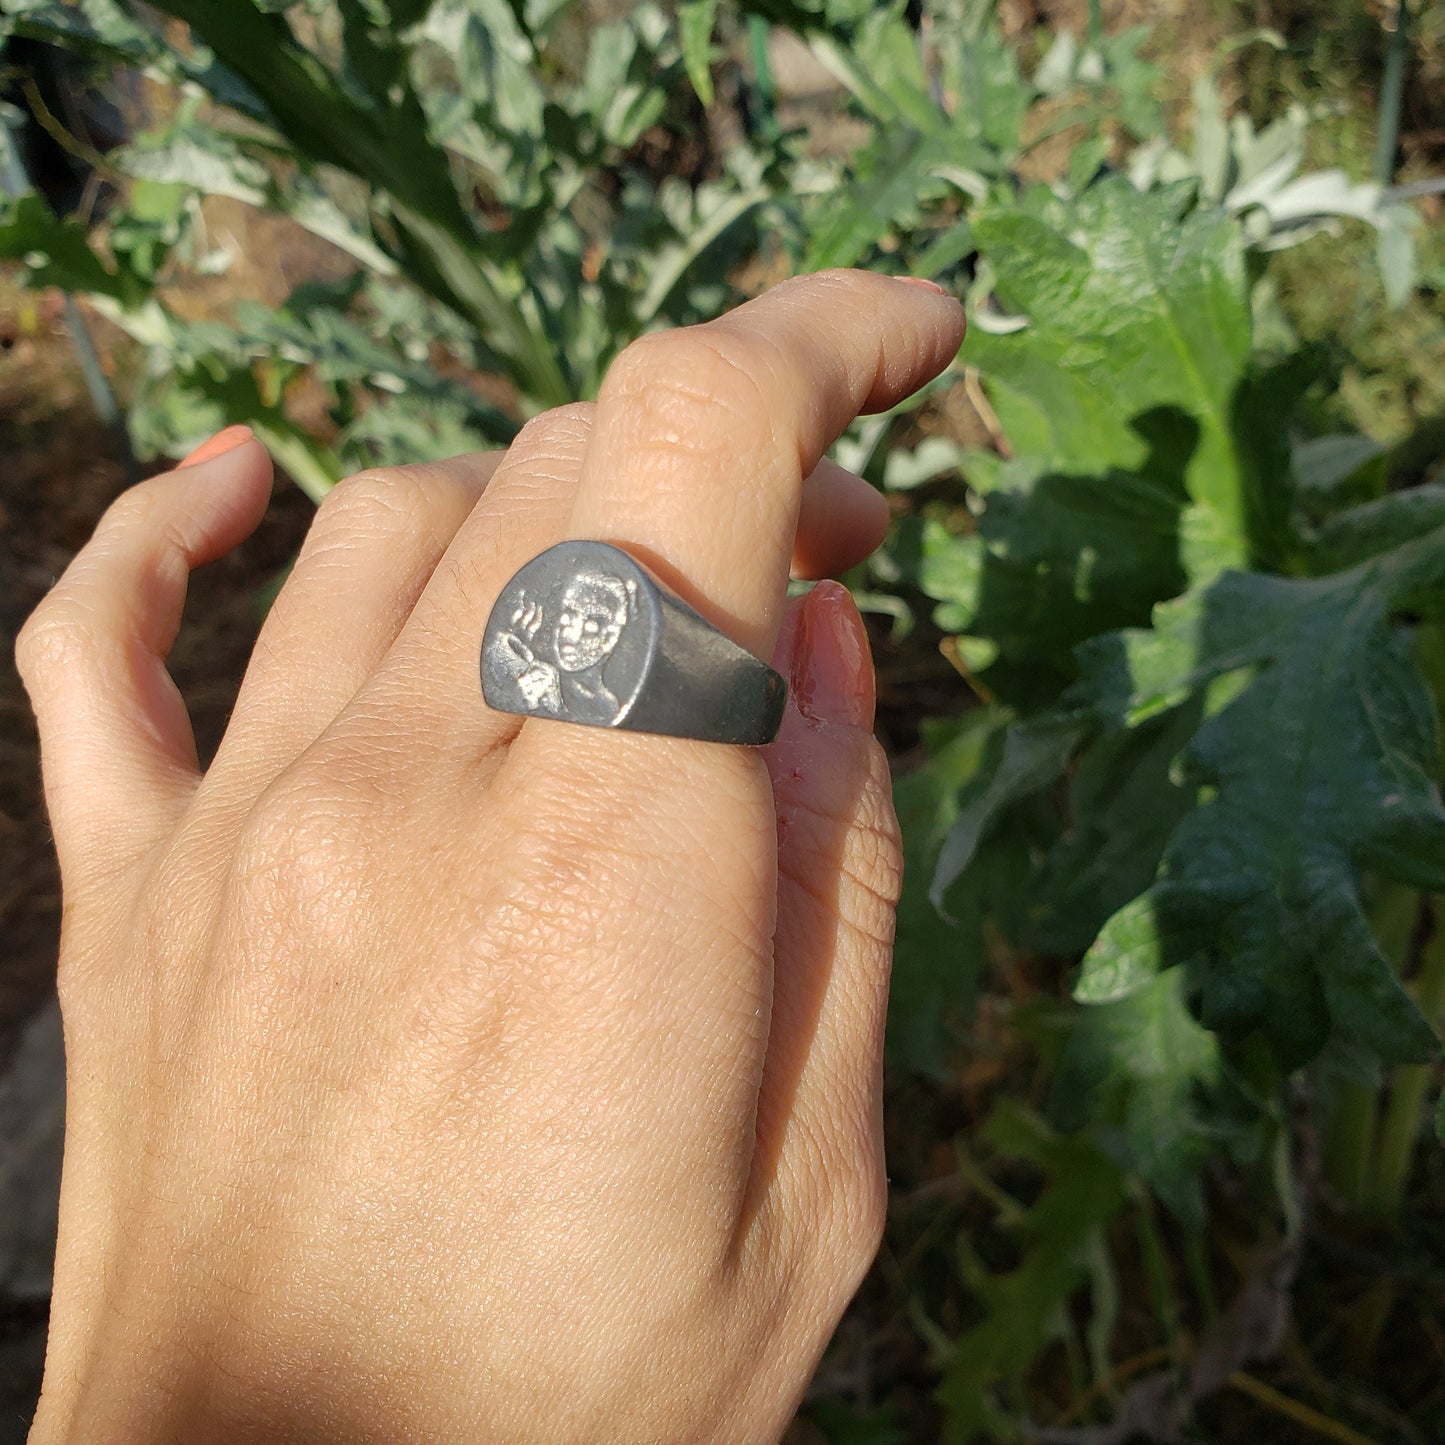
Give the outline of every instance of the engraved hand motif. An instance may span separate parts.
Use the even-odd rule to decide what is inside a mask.
[[[557,669],[545,663],[538,661],[517,677],[517,685],[528,707],[533,710],[545,710],[554,713],[560,712],[562,705],[559,675]]]
[[[512,626],[524,635],[529,642],[533,641],[544,619],[544,612],[541,604],[531,601],[523,591],[519,596],[517,606],[513,613],[511,620]]]

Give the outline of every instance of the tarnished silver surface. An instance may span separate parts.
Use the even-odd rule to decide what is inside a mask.
[[[662,587],[626,551],[599,541],[568,541],[555,546],[527,563],[502,590],[485,629],[481,657],[482,691],[487,704],[496,710],[537,718],[753,746],[773,741],[782,717],[787,685],[776,672],[723,635],[688,605]]]

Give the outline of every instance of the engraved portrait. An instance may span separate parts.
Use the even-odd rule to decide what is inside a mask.
[[[616,722],[623,706],[604,678],[606,667],[637,607],[637,583],[605,572],[579,571],[568,579],[553,600],[540,601],[521,589],[508,626],[496,635],[493,645],[494,664],[514,683],[528,712],[607,726]]]

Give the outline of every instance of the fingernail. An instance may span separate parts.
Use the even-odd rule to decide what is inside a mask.
[[[229,426],[212,436],[193,451],[178,464],[177,470],[206,462],[234,449],[252,439],[254,434],[248,426],[239,424]]]
[[[847,589],[833,580],[819,582],[806,596],[798,621],[790,675],[794,700],[799,710],[809,718],[867,729],[872,729],[877,698],[871,652],[862,619]]]
[[[892,278],[903,284],[944,295],[949,294],[944,286],[937,282],[928,278],[908,276],[900,276]]]

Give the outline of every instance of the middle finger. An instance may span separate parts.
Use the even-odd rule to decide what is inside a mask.
[[[735,641],[763,659],[770,655],[776,636],[794,546],[803,480],[855,415],[892,406],[942,370],[958,351],[964,328],[962,308],[941,291],[859,271],[835,271],[793,279],[710,324],[647,336],[624,351],[604,380],[568,535],[621,544]]]

